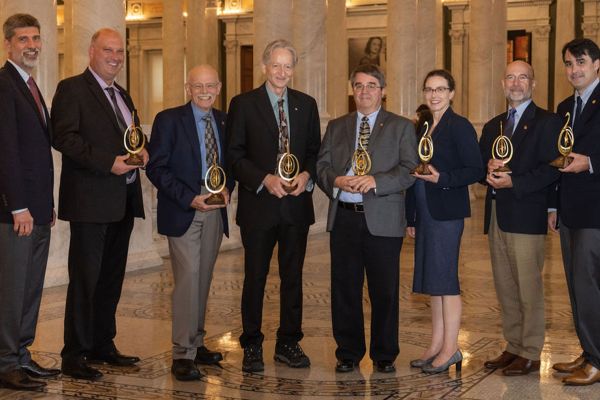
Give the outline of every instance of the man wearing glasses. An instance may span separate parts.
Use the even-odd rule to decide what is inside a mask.
[[[226,206],[229,202],[229,194],[234,185],[230,178],[222,192],[223,204],[212,204],[208,199],[211,194],[205,185],[206,172],[215,162],[221,166],[225,166],[225,113],[212,107],[221,88],[217,71],[209,65],[199,65],[190,70],[185,88],[191,101],[184,105],[163,111],[156,116],[153,126],[149,151],[151,155],[147,168],[147,176],[158,189],[157,222],[159,233],[167,236],[174,280],[172,307],[172,330],[173,354],[172,373],[178,381],[200,380],[201,374],[195,364],[216,364],[223,359],[221,353],[210,351],[204,344],[205,331],[204,326],[206,308],[213,270],[224,232],[228,236]]]
[[[416,138],[412,121],[381,109],[382,99],[385,93],[385,76],[375,65],[361,65],[353,71],[350,77],[357,111],[329,122],[317,163],[318,185],[330,199],[327,228],[330,233],[332,314],[333,332],[336,342],[337,372],[352,372],[366,353],[364,329],[362,292],[365,272],[368,280],[369,296],[372,305],[370,355],[377,371],[387,373],[395,372],[394,362],[399,352],[398,338],[399,294],[399,256],[406,225],[404,206],[405,191],[415,180],[409,173],[417,164]],[[365,150],[369,153],[370,168],[362,169],[352,160],[356,150]]]
[[[532,92],[535,87],[534,72],[530,65],[522,61],[516,61],[507,65],[502,85],[509,106],[508,111],[496,116],[484,126],[480,144],[482,158],[487,167],[486,182],[488,186],[485,207],[484,231],[488,236],[495,287],[501,310],[504,337],[507,343],[506,348],[498,357],[485,362],[485,367],[493,369],[500,368],[505,376],[525,375],[539,370],[545,327],[542,271],[544,262],[544,246],[547,229],[547,200],[551,184],[559,178],[559,171],[548,164],[559,155],[556,144],[562,120],[554,114],[540,108],[532,102]],[[508,161],[492,157],[494,142],[500,134],[506,136],[513,145],[512,159]],[[498,171],[503,167],[508,167],[509,171]]]

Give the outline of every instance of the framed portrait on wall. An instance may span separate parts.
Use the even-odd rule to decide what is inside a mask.
[[[524,30],[513,30],[507,32],[507,62],[513,62],[511,61],[521,60],[531,64],[531,33]]]
[[[348,41],[349,68],[348,75],[360,64],[373,64],[378,65],[385,73],[386,59],[386,38],[381,36],[371,36],[373,37],[357,38],[350,38]]]

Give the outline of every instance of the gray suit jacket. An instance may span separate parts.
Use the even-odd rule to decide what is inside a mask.
[[[390,237],[403,237],[406,225],[405,212],[405,190],[413,184],[414,179],[408,172],[417,165],[416,137],[413,123],[407,119],[381,109],[378,115],[370,136],[368,149],[372,162],[370,175],[374,176],[376,183],[376,193],[372,190],[363,195],[364,210],[368,228],[371,235]],[[357,113],[353,112],[329,122],[321,147],[317,163],[318,185],[330,199],[327,227],[328,232],[333,229],[338,206],[339,190],[333,188],[335,177],[345,175],[351,166],[352,155],[355,149],[356,137]]]

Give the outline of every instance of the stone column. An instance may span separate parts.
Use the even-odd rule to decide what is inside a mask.
[[[464,1],[460,3],[450,3],[448,7],[451,13],[451,26],[448,33],[451,40],[451,65],[450,70],[456,82],[456,93],[453,100],[453,109],[458,113],[466,116],[468,104],[468,86],[467,82],[468,72],[468,26],[465,20],[465,14],[468,7],[468,2]]]
[[[409,117],[413,115],[417,106],[422,102],[421,87],[422,80],[428,71],[435,68],[436,52],[435,44],[436,40],[435,29],[431,29],[432,23],[432,17],[436,12],[436,0],[400,0],[388,2],[388,15],[387,38],[388,60],[402,60],[398,62],[387,62],[387,78],[388,82],[387,95],[387,110]]]
[[[600,43],[600,5],[597,0],[581,0],[584,5],[583,14],[582,28],[584,37],[594,40],[597,44]]]
[[[469,62],[469,75],[468,94],[469,98],[468,117],[478,132],[489,119],[498,114],[505,108],[505,99],[499,83],[506,65],[506,0],[479,0],[470,3]]]
[[[239,94],[238,88],[240,85],[239,81],[240,79],[237,67],[239,63],[239,42],[235,39],[226,39],[223,44],[225,48],[226,58],[226,64],[227,78],[222,77],[221,80],[227,82],[226,93],[225,92],[227,106],[235,95]]]
[[[329,115],[334,118],[347,113],[348,109],[348,77],[345,72],[348,71],[348,41],[346,25],[346,0],[328,0],[327,5],[326,30],[327,44],[327,107]]]
[[[185,41],[183,15],[183,0],[170,0],[168,7],[163,8],[162,30],[163,34],[163,44],[162,48],[163,64],[163,108],[171,108],[183,104],[185,99],[184,83],[185,79],[184,56],[184,47]]]
[[[532,66],[535,72],[536,87],[534,91],[533,98],[535,103],[542,108],[548,108],[549,72],[548,66],[549,52],[549,42],[551,27],[550,25],[538,25],[533,29],[532,36],[532,46],[535,50],[533,53]]]
[[[263,83],[264,76],[262,72],[262,56],[264,49],[268,43],[276,39],[282,39],[293,40],[292,29],[292,11],[293,0],[279,0],[275,1],[265,0],[254,0],[253,24],[254,28],[253,58],[254,70],[254,86],[256,87]]]
[[[187,71],[197,64],[210,64],[218,70],[220,70],[219,48],[219,34],[217,14],[218,9],[216,0],[188,0],[187,7],[188,13],[186,25],[186,63]]]
[[[575,24],[574,20],[575,10],[573,1],[557,1],[556,14],[561,17],[556,19],[555,52],[554,75],[554,84],[553,109],[565,98],[569,96],[573,93],[573,89],[566,77],[564,65],[562,57],[562,47],[568,42],[575,38]]]
[[[79,74],[88,66],[89,62],[88,52],[91,38],[96,31],[102,28],[111,28],[121,33],[124,41],[126,40],[125,11],[125,0],[90,1],[86,0],[64,0],[64,7],[65,67],[65,76],[67,77]],[[116,79],[121,84],[126,87],[126,65]]]

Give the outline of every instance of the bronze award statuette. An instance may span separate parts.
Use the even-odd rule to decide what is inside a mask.
[[[428,165],[433,156],[434,150],[433,142],[428,132],[429,130],[429,124],[427,121],[423,124],[425,131],[418,143],[418,156],[421,161],[411,172],[411,174],[427,175],[431,175]]]
[[[206,189],[212,194],[206,198],[205,203],[209,205],[225,205],[225,200],[224,196],[222,192],[226,185],[226,176],[225,172],[222,167],[219,166],[216,160],[216,154],[213,162],[206,172],[204,180]]]
[[[514,151],[512,142],[511,142],[510,138],[503,134],[503,130],[502,121],[500,121],[500,133],[494,141],[492,147],[492,155],[493,159],[497,159],[503,161],[505,165],[497,168],[492,171],[495,172],[505,172],[510,174],[512,172],[506,164],[512,159]]]
[[[132,124],[125,130],[124,135],[124,146],[129,154],[129,158],[124,162],[128,165],[139,166],[143,166],[144,164],[142,157],[140,155],[146,144],[146,138],[141,128],[135,125],[135,109],[132,113]]]
[[[574,134],[571,126],[569,126],[570,118],[571,117],[569,111],[566,114],[566,121],[558,137],[558,150],[561,155],[551,162],[550,165],[561,169],[566,167],[573,161],[573,157],[569,156],[573,148],[574,142]]]
[[[287,183],[292,182],[299,174],[299,162],[296,156],[291,153],[289,146],[289,141],[286,141],[285,146],[285,153],[283,153],[279,159],[277,166],[277,175]],[[288,185],[284,185],[284,190],[288,193],[293,192],[297,187],[297,185],[292,186]]]
[[[352,169],[355,176],[363,176],[369,174],[372,164],[370,156],[368,152],[365,148],[361,141],[359,139],[358,143],[358,147],[355,151],[352,158]]]

